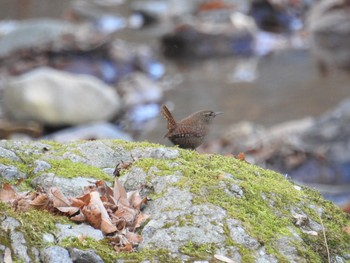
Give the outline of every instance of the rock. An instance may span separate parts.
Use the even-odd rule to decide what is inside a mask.
[[[0,177],[1,177],[9,181],[23,179],[27,178],[25,177],[27,176],[23,173],[19,171],[18,171],[17,167],[13,166],[11,166],[0,164]]]
[[[78,147],[78,149],[82,155],[86,158],[86,162],[87,164],[101,168],[115,168],[116,165],[122,161],[120,160],[127,161],[132,161],[132,157],[123,147],[119,147],[113,148],[109,143],[102,141],[90,141],[82,143]]]
[[[55,242],[55,238],[54,235],[53,235],[49,233],[45,233],[44,235],[43,233],[43,241],[46,243],[53,243]]]
[[[25,263],[31,263],[32,261],[33,260],[29,257],[28,252],[27,244],[25,240],[24,236],[21,232],[17,231],[11,231],[9,237],[10,235],[11,244],[13,251],[14,255],[18,258]]]
[[[1,229],[5,231],[13,231],[21,225],[20,222],[15,219],[11,217],[7,217],[6,219],[2,219],[1,225]]]
[[[0,157],[7,158],[5,159],[10,159],[12,161],[18,161],[16,162],[20,161],[20,160],[14,152],[7,149],[1,147],[0,150]]]
[[[19,229],[21,225],[21,223],[15,219],[11,217],[7,217],[6,219],[2,221],[1,226],[1,232],[5,231],[9,237],[14,256],[16,257],[25,263],[28,263],[33,262],[32,261],[28,254],[28,250],[26,241],[23,234],[21,233]]]
[[[205,18],[201,19],[204,21],[198,21],[191,23],[179,24],[173,32],[164,35],[161,40],[164,53],[167,57],[174,58],[183,58],[187,57],[192,58],[204,58],[239,55],[252,55],[254,51],[255,36],[256,26],[253,20],[248,16],[238,12],[234,12],[224,17],[221,16],[207,19]]]
[[[0,202],[0,236],[5,238],[6,247],[14,251],[10,237],[20,237],[17,233],[22,233],[21,240],[28,240],[27,225],[34,229],[39,240],[34,240],[37,247],[30,242],[17,244],[30,258],[31,262],[35,262],[38,249],[47,246],[47,242],[63,246],[62,241],[69,250],[56,246],[40,250],[40,261],[45,262],[53,262],[62,258],[67,262],[109,262],[123,262],[127,261],[148,262],[211,262],[216,260],[215,255],[231,259],[235,262],[278,263],[281,259],[290,262],[305,262],[309,258],[322,263],[326,258],[323,236],[323,230],[326,234],[332,262],[346,262],[349,252],[349,238],[343,227],[348,227],[348,219],[344,213],[313,190],[302,187],[298,187],[284,176],[275,172],[258,167],[237,159],[216,154],[208,155],[182,149],[162,147],[155,144],[104,140],[63,144],[55,143],[0,141],[0,147],[16,152],[21,157],[20,161],[10,163],[28,171],[34,178],[31,182],[44,181],[48,186],[68,187],[80,182],[73,179],[59,178],[53,174],[34,174],[35,163],[42,160],[50,164],[52,160],[61,160],[62,156],[71,156],[82,168],[94,166],[100,169],[90,169],[92,174],[96,171],[96,180],[101,178],[100,170],[111,171],[119,161],[131,162],[131,166],[124,169],[120,181],[131,189],[142,189],[150,199],[143,209],[143,213],[151,217],[143,223],[139,231],[143,239],[134,253],[124,254],[112,253],[101,231],[85,224],[69,224],[58,215],[43,228],[34,222],[40,219],[41,211],[36,211],[34,219],[29,211],[24,213],[14,212]],[[102,241],[97,244],[89,238],[81,238],[88,237]],[[3,251],[0,245],[0,260]],[[14,260],[20,261],[19,257],[15,256]],[[337,222],[336,229],[333,222]],[[81,244],[77,244],[76,237]]]
[[[127,141],[132,141],[132,137],[128,134],[122,131],[114,125],[110,123],[97,123],[93,124],[81,125],[61,130],[57,132],[52,133],[49,135],[44,137],[43,139],[52,140],[60,142],[65,142],[81,140],[109,139],[121,139]]]
[[[123,94],[123,101],[128,108],[141,104],[156,102],[160,101],[163,95],[162,89],[159,86],[159,85],[150,79],[143,73],[134,73],[121,79],[117,86],[119,94]]]
[[[91,185],[96,180],[92,178],[87,178],[77,177],[72,179],[62,178],[52,173],[44,173],[34,179],[33,179],[32,183],[34,187],[41,187],[45,190],[47,191],[50,187],[59,187],[61,191],[63,194],[68,196],[73,197],[79,196],[83,194],[84,187]]]
[[[100,256],[99,256],[92,250],[82,250],[74,248],[69,248],[70,257],[74,263],[104,263]]]
[[[73,25],[68,22],[52,19],[32,19],[27,21],[16,22],[13,27],[14,29],[0,39],[0,57],[4,57],[17,50],[20,50],[28,48],[36,48],[40,46],[48,45],[56,40],[61,36],[68,33],[73,33],[75,28]]]
[[[347,9],[348,3],[346,0],[323,0],[314,5],[308,17],[308,29],[310,33],[311,47],[318,60],[320,72],[327,75],[329,69],[337,68],[344,70],[349,74],[350,66],[350,17],[349,19],[350,12],[348,8]]]
[[[102,231],[93,228],[92,226],[84,224],[76,225],[73,226],[69,225],[60,224],[56,224],[56,228],[60,231],[59,232],[57,236],[58,241],[60,241],[68,237],[78,237],[83,236],[92,238],[96,240],[100,240],[104,238]]]
[[[94,77],[85,75],[75,75],[48,68],[38,68],[27,73],[19,77],[13,78],[6,83],[3,97],[5,114],[10,118],[14,120],[33,120],[48,125],[75,125],[89,122],[109,120],[117,114],[121,107],[119,97],[113,89]]]
[[[51,168],[51,165],[48,163],[42,160],[37,160],[33,163],[35,163],[34,172],[35,174],[40,173],[46,170]]]
[[[73,261],[71,259],[67,250],[59,246],[49,246],[51,247],[47,247],[41,250],[41,261],[44,263],[73,263]]]

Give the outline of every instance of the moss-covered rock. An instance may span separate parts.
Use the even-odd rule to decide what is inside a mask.
[[[143,237],[143,241],[136,252],[130,253],[116,253],[106,239],[98,240],[88,237],[72,237],[50,243],[45,242],[43,235],[49,233],[57,237],[56,223],[68,224],[66,218],[51,215],[43,211],[35,211],[20,213],[1,203],[0,217],[14,217],[20,224],[15,230],[23,234],[28,248],[28,256],[34,260],[39,257],[32,251],[40,251],[51,244],[65,248],[92,249],[106,262],[114,262],[118,259],[133,260],[137,262],[144,260],[171,262],[202,260],[213,261],[216,255],[226,256],[237,262],[327,262],[329,257],[334,262],[350,262],[350,235],[344,229],[350,226],[350,218],[330,202],[324,199],[315,191],[295,185],[280,174],[228,157],[217,155],[202,155],[194,151],[170,148],[148,143],[134,143],[107,140],[105,141],[86,141],[63,144],[43,141],[33,142],[0,141],[0,160],[26,174],[26,179],[19,185],[20,189],[32,189],[39,186],[45,188],[51,186],[44,180],[47,174],[51,176],[53,182],[57,179],[73,180],[77,178],[91,178],[113,182],[112,172],[117,164],[122,161],[131,165],[120,171],[120,180],[129,191],[142,186],[151,199],[144,211],[150,218],[139,231]],[[0,244],[11,248],[14,252],[8,230],[0,228]],[[45,164],[43,169],[36,169],[41,162]],[[18,254],[14,253],[14,257],[18,261],[22,260]],[[7,181],[0,174],[1,182]],[[3,253],[0,246],[0,260]]]

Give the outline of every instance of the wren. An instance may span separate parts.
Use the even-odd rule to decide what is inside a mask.
[[[167,137],[173,144],[177,145],[181,148],[188,149],[195,149],[204,142],[206,137],[209,132],[212,121],[216,116],[224,112],[215,112],[208,110],[202,110],[194,113],[178,122],[176,122],[168,108],[163,104],[161,112],[167,121],[167,125],[168,133],[163,137]]]

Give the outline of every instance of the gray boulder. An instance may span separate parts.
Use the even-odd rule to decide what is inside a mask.
[[[121,107],[118,95],[111,87],[94,77],[85,75],[75,75],[44,67],[33,70],[21,76],[10,79],[6,82],[3,97],[5,114],[11,119],[16,120],[31,120],[50,125],[75,125],[89,122],[109,120],[117,114]]]

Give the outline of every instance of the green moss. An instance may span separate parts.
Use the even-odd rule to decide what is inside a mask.
[[[188,242],[180,248],[180,251],[185,254],[197,260],[200,259],[206,259],[214,254],[216,248],[215,244],[209,244],[211,243],[198,245],[191,241]]]
[[[58,160],[51,159],[46,161],[51,165],[51,169],[46,171],[47,172],[52,172],[56,174],[57,176],[66,178],[85,177],[89,178],[92,177],[96,179],[99,179],[107,181],[113,181],[113,178],[110,176],[101,171],[99,168],[85,164],[71,161],[70,159]]]
[[[0,201],[0,217],[3,216],[7,217],[9,216],[15,219],[21,223],[18,229],[24,236],[25,240],[29,247],[35,247],[39,249],[46,245],[43,241],[43,233],[55,233],[56,229],[55,225],[56,223],[67,224],[73,224],[70,220],[65,217],[55,216],[46,211],[31,210],[27,212],[23,212],[15,211],[8,205]],[[0,235],[0,244],[10,247],[10,240],[7,234],[3,231]],[[29,255],[33,260],[35,256],[31,254],[31,250],[28,250]],[[14,258],[14,262],[21,262],[17,260],[19,259]]]
[[[130,151],[136,148],[140,148],[142,149],[149,148],[153,148],[164,147],[164,145],[157,144],[148,142],[149,141],[137,142],[132,142],[121,140],[104,140],[110,142],[111,142],[116,145],[123,147],[126,151]],[[103,139],[102,141],[104,141]]]
[[[263,243],[267,250],[273,254],[283,262],[285,259],[274,247],[274,241],[283,236],[291,235],[289,228],[294,219],[290,216],[290,208],[294,206],[300,206],[300,203],[304,202],[308,204],[313,203],[317,204],[321,200],[326,207],[332,210],[337,209],[332,203],[328,206],[318,193],[311,193],[311,201],[308,193],[295,189],[293,183],[285,179],[282,175],[272,171],[266,170],[232,158],[216,155],[200,155],[193,151],[181,150],[181,157],[184,158],[180,161],[183,165],[178,167],[184,176],[176,185],[183,188],[189,188],[191,192],[195,195],[193,201],[200,203],[208,202],[221,207],[225,209],[230,217],[240,220],[247,233],[254,238]],[[346,251],[345,244],[349,244],[349,234],[347,237],[341,230],[347,223],[343,213],[339,210],[334,212],[336,219],[334,224],[332,219],[325,223],[329,233],[329,245],[335,249],[337,243],[342,243],[343,247],[337,250],[338,254],[342,251]],[[309,247],[300,248],[300,254],[314,260],[322,260],[319,256],[313,252],[315,242],[308,243],[307,239],[305,244],[310,244]],[[237,198],[230,195],[225,190],[230,183],[238,184],[244,193],[242,198]],[[305,207],[305,210],[313,215],[311,220],[318,221],[315,212],[312,212],[310,207]],[[248,251],[241,248],[240,252],[243,258],[249,258]],[[231,174],[233,178],[221,178],[223,174]]]
[[[88,237],[79,239],[71,237],[72,238],[67,238],[61,241],[59,245],[67,248],[69,247],[73,247],[85,250],[88,249],[92,249],[102,258],[104,262],[109,263],[114,263],[118,259],[122,259],[127,261],[125,262],[140,262],[144,260],[156,261],[163,262],[182,262],[178,260],[171,258],[168,251],[164,249],[143,249],[142,251],[134,252],[125,252],[117,253],[109,243],[107,239],[105,239],[98,241]]]
[[[180,154],[179,158],[172,160],[145,158],[136,160],[132,165],[142,168],[146,172],[151,171],[158,176],[171,175],[178,171],[184,176],[174,186],[192,191],[194,204],[210,203],[223,208],[227,211],[227,216],[240,220],[247,234],[259,241],[266,249],[267,253],[272,254],[281,262],[287,262],[284,256],[279,253],[274,246],[274,242],[279,238],[291,235],[291,228],[295,218],[291,218],[290,211],[292,207],[300,207],[314,221],[320,223],[319,215],[311,205],[323,208],[322,220],[326,231],[328,246],[332,255],[349,252],[350,236],[342,230],[345,226],[350,226],[350,220],[349,215],[345,215],[331,203],[323,199],[317,192],[306,189],[302,191],[295,189],[293,183],[287,180],[281,175],[235,159],[218,155],[205,155],[192,151],[177,148]],[[84,249],[89,248],[95,249],[105,260],[121,258],[137,262],[146,259],[159,259],[163,257],[168,263],[170,258],[168,252],[164,250],[143,250],[139,252],[118,254],[108,245],[106,240],[98,242],[88,239],[84,242],[75,240],[66,240],[65,246],[79,246]],[[61,177],[72,178],[77,176],[98,178],[109,181],[113,179],[97,168],[68,160],[47,160],[53,167],[49,170]],[[304,234],[295,226],[294,230],[304,239],[305,246],[301,247],[295,244],[300,256],[307,259],[311,262],[319,262],[326,261],[325,244],[322,233],[315,237]],[[190,242],[182,247],[182,252],[194,258],[206,258],[214,252],[214,245],[210,244],[199,246]],[[27,173],[30,177],[24,182],[30,182],[33,176],[32,172],[34,161],[43,155],[30,156],[22,153],[17,153],[22,162],[13,162],[5,159],[3,163],[16,166],[23,172]],[[49,156],[59,156],[67,151],[81,153],[75,149],[82,142],[77,142],[65,145],[51,142],[43,142],[50,145]],[[141,143],[127,142],[119,140],[108,141],[108,145],[122,147],[126,150],[162,147],[163,146],[146,142]],[[228,245],[237,247],[242,258],[242,262],[255,262],[250,250],[234,242],[229,235],[228,228],[225,232],[227,246]],[[228,191],[230,184],[238,185],[243,191],[242,197],[237,197]],[[178,220],[177,225],[185,225],[191,222],[191,214]],[[164,193],[150,195],[152,199],[160,198]],[[6,237],[0,237],[5,242]],[[223,176],[229,174],[233,176]],[[177,166],[173,165],[175,161]]]

